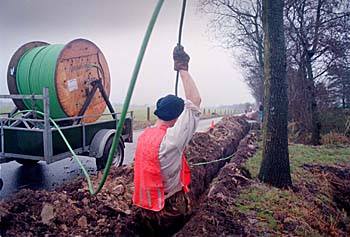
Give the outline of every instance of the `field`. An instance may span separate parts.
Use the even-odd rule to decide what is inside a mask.
[[[4,116],[6,115],[2,113],[7,113],[11,112],[14,107],[13,103],[8,100],[5,101],[5,100],[0,99],[0,116]]]
[[[153,113],[155,109],[154,107],[142,106],[130,106],[128,111],[133,111],[134,115],[134,120],[137,121],[147,121],[148,116],[147,115],[148,107],[149,109],[149,114],[150,120],[154,120],[156,117]],[[237,112],[232,110],[219,108],[208,108],[210,109],[203,107],[205,108],[201,108],[202,112],[202,116],[205,117],[215,116],[232,115],[238,113],[238,110]],[[117,112],[121,112],[121,108],[117,108]]]
[[[142,106],[130,106],[128,111],[133,111],[133,118],[134,116],[133,126],[135,130],[141,129],[150,126],[155,122],[156,118],[156,117],[153,113],[155,108],[154,107]],[[201,108],[202,112],[201,117],[201,119],[206,119],[214,117],[222,116],[227,115],[232,115],[237,113],[239,113],[235,111],[230,109],[214,108],[207,108],[203,107],[205,108]],[[118,112],[122,112],[122,108],[120,106],[116,108],[117,113]]]
[[[128,110],[133,112],[134,124],[134,129],[140,129],[148,126],[154,123],[156,117],[153,113],[156,108],[148,106],[144,105],[144,106],[131,105]],[[242,113],[244,111],[236,111],[231,108],[227,107],[204,107],[200,109],[202,112],[201,117],[202,119],[220,116],[229,115],[233,115],[238,113]],[[14,106],[11,102],[0,101],[0,113],[7,113],[11,112]],[[113,105],[116,112],[121,113],[122,109],[121,105]],[[107,119],[111,119],[111,116],[104,116],[99,119],[103,120]],[[108,108],[106,108],[104,113],[109,113]],[[6,116],[4,114],[0,116]],[[131,116],[128,113],[127,116]]]

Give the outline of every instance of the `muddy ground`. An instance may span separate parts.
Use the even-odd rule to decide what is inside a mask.
[[[235,204],[234,198],[237,196],[242,188],[252,183],[250,175],[248,171],[241,167],[241,164],[254,154],[256,150],[256,146],[257,136],[256,132],[250,132],[240,143],[234,157],[232,158],[230,162],[223,167],[217,177],[214,179],[209,188],[202,197],[196,211],[194,216],[191,219],[175,236],[241,236],[246,234],[243,226],[240,222],[240,220],[235,220],[235,217],[230,209],[231,206]]]
[[[22,190],[7,202],[0,202],[0,222],[1,236],[34,236],[57,235],[64,236],[79,235],[83,236],[124,235],[126,224],[133,220],[132,192],[133,188],[133,167],[130,165],[112,169],[103,190],[95,196],[90,196],[85,179],[79,178],[51,192],[43,191]],[[206,161],[212,161],[232,154],[236,149],[241,139],[247,134],[250,127],[245,119],[236,117],[226,117],[216,124],[214,129],[206,132],[196,134],[186,149],[185,153],[190,164]],[[204,166],[196,166],[192,168],[192,174],[191,195],[196,206],[201,195],[207,188],[225,162],[221,161]],[[96,188],[101,175],[92,178]],[[136,235],[143,234],[132,232]]]
[[[315,204],[311,207],[301,207],[307,210],[318,210],[317,215],[310,211],[309,224],[289,215],[287,210],[292,206],[285,206],[282,211],[274,214],[282,230],[268,229],[262,229],[259,218],[255,212],[244,214],[233,211],[232,207],[236,205],[238,196],[246,189],[263,186],[269,188],[251,178],[249,172],[241,165],[254,154],[257,149],[258,133],[254,130],[248,131],[257,126],[251,126],[243,118],[226,117],[208,132],[196,134],[186,149],[185,154],[192,165],[207,161],[211,161],[232,155],[232,159],[192,167],[191,197],[194,205],[194,214],[186,224],[178,230],[174,236],[300,236],[295,230],[299,226],[316,230],[322,236],[350,236],[350,224],[344,213],[350,216],[350,167],[326,167],[305,164],[303,168],[317,181],[313,183],[295,183],[295,192],[299,198]],[[97,196],[90,196],[85,179],[77,179],[59,188],[52,192],[23,190],[7,202],[0,202],[0,236],[143,236],[134,220],[137,208],[132,205],[133,173],[131,165],[112,169],[103,190]],[[320,193],[327,195],[333,202],[328,205],[316,202],[316,196]],[[330,215],[339,218],[333,223],[322,223],[323,216]],[[101,174],[92,178],[96,186]]]

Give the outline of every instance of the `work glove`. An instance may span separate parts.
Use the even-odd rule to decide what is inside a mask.
[[[188,71],[188,63],[190,59],[189,55],[184,51],[184,47],[178,44],[174,49],[173,54],[174,66],[174,70],[177,71],[183,70]]]

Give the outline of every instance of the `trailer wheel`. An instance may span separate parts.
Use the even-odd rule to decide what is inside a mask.
[[[111,148],[114,137],[114,135],[110,137],[109,137],[104,148],[102,157],[96,159],[96,166],[98,171],[104,169],[107,163],[109,152]],[[118,167],[122,165],[124,158],[124,147],[121,141],[119,141],[119,143],[116,149],[116,150],[112,163],[113,166],[118,166]]]
[[[24,165],[25,166],[31,166],[35,165],[40,161],[38,160],[22,159],[16,159],[15,161],[20,164]]]

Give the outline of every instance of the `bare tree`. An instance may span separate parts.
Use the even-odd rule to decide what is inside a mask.
[[[233,50],[233,53],[240,59],[239,62],[244,70],[244,77],[256,101],[263,101],[264,75],[264,49],[263,40],[262,15],[262,11],[261,0],[200,0],[201,11],[208,14],[212,15],[212,19],[209,28],[224,48]]]
[[[334,44],[339,36],[339,32],[345,32],[339,29],[340,23],[345,17],[350,16],[346,6],[348,3],[342,0],[315,0],[311,1],[299,0],[286,0],[285,15],[286,34],[289,42],[288,47],[288,51],[292,53],[289,61],[291,67],[296,66],[299,73],[298,78],[306,85],[305,89],[309,97],[311,105],[305,108],[310,109],[311,123],[312,142],[315,146],[320,144],[320,131],[321,125],[319,119],[319,112],[317,107],[316,86],[317,81],[321,79],[325,75],[335,59],[332,55],[334,48]]]
[[[350,108],[350,68],[349,63],[345,64],[341,63],[333,65],[328,72],[328,79],[327,88],[330,94],[329,96],[332,103],[330,104],[334,107]]]
[[[308,134],[312,125],[311,116],[311,97],[309,92],[307,89],[307,82],[303,76],[302,70],[298,69],[288,66],[287,69],[288,91],[288,96],[289,102],[288,106],[289,116],[289,120],[295,124],[294,131],[298,133],[297,139],[293,142],[302,143],[309,143],[308,138]]]
[[[350,33],[350,15],[338,20],[337,29],[332,33],[337,35],[337,38],[333,40],[330,44],[332,45],[332,52],[331,50],[332,58],[334,59],[327,72],[325,83],[329,92],[333,106],[338,107],[346,108],[350,108]],[[349,7],[348,10],[350,11]]]
[[[289,99],[290,119],[296,121],[299,126],[299,133],[305,138],[312,134],[311,142],[315,145],[320,144],[320,124],[318,104],[326,105],[330,103],[330,98],[326,98],[325,95],[333,97],[334,105],[339,104],[339,97],[346,107],[348,91],[347,75],[349,60],[345,55],[349,55],[349,44],[345,43],[349,41],[350,23],[350,2],[346,0],[285,0],[285,9],[284,21],[288,62],[287,77],[290,86],[288,92]],[[244,71],[244,77],[254,96],[257,101],[263,101],[264,76],[263,72],[264,64],[264,47],[263,43],[264,33],[262,27],[262,0],[200,0],[202,11],[212,15],[213,17],[209,28],[220,42],[222,47],[232,49],[235,53]],[[321,93],[317,92],[317,88],[329,90]],[[323,95],[319,99],[317,95]]]
[[[284,188],[292,186],[292,182],[290,172],[288,145],[288,133],[287,129],[288,117],[288,104],[287,91],[286,68],[286,55],[284,31],[283,18],[283,8],[284,4],[283,0],[263,0],[263,22],[265,37],[264,41],[265,49],[265,62],[264,66],[265,78],[265,111],[263,127],[264,131],[263,148],[263,158],[258,177],[261,181],[265,182],[280,188]]]

